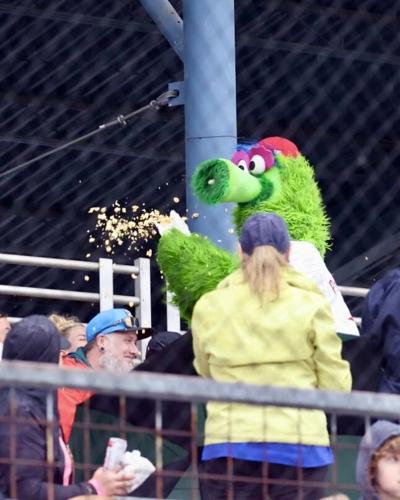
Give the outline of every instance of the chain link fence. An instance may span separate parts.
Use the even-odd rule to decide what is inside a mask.
[[[169,213],[171,209],[189,217],[186,190],[189,181],[185,165],[185,106],[146,110],[127,124],[104,130],[86,140],[17,170],[17,166],[94,130],[103,124],[140,108],[167,90],[169,83],[184,81],[184,64],[139,0],[116,2],[109,0],[55,0],[50,3],[39,0],[0,1],[0,115],[1,162],[0,167],[0,253],[94,261],[109,256],[121,264],[131,264],[139,257],[151,257],[153,324],[158,330],[165,330],[164,283],[155,260],[158,237],[151,229],[145,234],[118,235],[112,246],[99,216],[107,223],[113,216],[128,222],[140,214]],[[256,142],[266,136],[283,136],[293,141],[314,167],[331,225],[333,246],[324,259],[339,285],[369,287],[389,270],[399,266],[400,221],[397,207],[400,118],[399,93],[400,35],[398,28],[400,1],[383,0],[235,0],[237,132],[239,142]],[[20,269],[2,264],[0,284],[96,292],[97,284],[91,275],[78,270],[61,274],[58,270]],[[47,314],[54,311],[77,315],[86,323],[97,310],[97,305],[74,302],[55,303],[10,296],[0,297],[0,310],[19,317],[35,312]],[[352,362],[356,388],[378,387],[374,380],[360,381],[359,377],[372,351],[355,346],[347,348],[346,358]],[[354,316],[361,316],[363,297],[345,298]],[[170,0],[176,14],[185,22],[185,1]],[[214,88],[218,75],[204,75],[205,94]],[[114,285],[122,294],[131,295],[131,286],[117,278]],[[382,361],[377,352],[374,367],[365,377],[375,377]],[[227,29],[222,20],[215,19],[215,37]],[[225,120],[217,104],[208,119]],[[230,55],[221,53],[221,73]],[[218,223],[217,216],[209,224]]]
[[[114,117],[138,108],[167,89],[169,82],[183,80],[183,64],[138,0],[116,3],[107,1],[75,3],[70,1],[43,2],[22,1],[0,3],[2,79],[0,83],[2,162],[1,174],[2,252],[73,258],[96,258],[107,255],[105,241],[88,242],[97,221],[88,211],[91,206],[111,207],[115,201],[154,208],[167,214],[172,207],[185,214],[184,120],[182,107],[174,107],[160,113],[146,112],[124,129],[114,129],[7,176],[7,170],[87,132]],[[235,2],[238,140],[257,140],[265,136],[280,135],[292,139],[313,164],[332,223],[333,248],[326,259],[340,284],[367,286],[398,262],[396,194],[398,183],[395,167],[398,156],[397,132],[399,120],[397,67],[400,41],[397,28],[398,2],[305,1],[245,1]],[[12,277],[15,284],[50,286],[61,278],[54,273],[49,276],[28,271]],[[152,240],[135,250],[124,244],[118,250],[118,258],[130,263],[138,253],[156,248]],[[70,279],[90,292],[90,285],[78,274]],[[182,18],[183,4],[178,0],[171,4]],[[13,300],[0,306],[13,310]],[[35,306],[25,304],[27,313]],[[11,274],[4,269],[5,280]]]

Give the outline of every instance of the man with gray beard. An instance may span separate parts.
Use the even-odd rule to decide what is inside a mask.
[[[150,359],[140,363],[136,342],[155,333],[151,328],[141,328],[137,320],[125,309],[112,309],[98,314],[88,324],[86,329],[87,345],[70,354],[63,359],[63,366],[84,369],[106,370],[110,372],[126,373],[134,368],[139,371],[162,373],[196,374],[192,365],[193,353],[191,336],[187,334],[169,346],[153,354]],[[163,449],[164,471],[166,475],[162,482],[163,498],[167,497],[190,465],[192,457],[192,408],[190,402],[162,401],[162,427],[166,434]],[[61,388],[58,393],[58,399],[60,422],[65,440],[69,443],[75,418],[80,419],[82,415],[75,416],[79,407],[88,400],[90,425],[109,424],[110,419],[114,420],[117,429],[120,422],[121,401],[119,395],[95,394],[90,391],[68,388]],[[148,429],[151,433],[141,433],[135,445],[135,436],[128,432],[127,437],[131,447],[140,448],[142,454],[151,456],[155,448],[155,436],[157,410],[155,401],[145,396],[125,399],[125,418],[128,425]],[[103,431],[90,429],[89,459],[85,457],[82,445],[84,438],[78,426],[71,441],[71,446],[79,462],[89,461],[94,464],[103,464],[106,441]],[[136,498],[155,498],[159,493],[158,475],[154,473],[133,493]]]
[[[153,328],[141,328],[137,319],[128,310],[115,308],[98,313],[88,324],[86,328],[87,345],[70,354],[63,359],[63,366],[85,369],[104,370],[116,373],[129,373],[139,361],[140,353],[136,345],[138,341],[153,335]],[[58,392],[58,405],[61,429],[66,443],[69,441],[77,407],[94,394],[90,391],[68,388],[61,388]]]

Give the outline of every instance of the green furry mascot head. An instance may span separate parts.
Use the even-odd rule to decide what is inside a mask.
[[[329,221],[324,208],[319,188],[316,182],[313,169],[291,141],[278,137],[269,137],[251,145],[239,146],[231,160],[223,159],[206,160],[198,166],[192,180],[193,191],[201,201],[207,204],[215,204],[225,202],[237,202],[233,215],[238,235],[245,220],[251,215],[257,212],[274,212],[282,216],[288,224],[289,231],[292,239],[309,241],[315,245],[323,257],[329,246],[330,233]]]

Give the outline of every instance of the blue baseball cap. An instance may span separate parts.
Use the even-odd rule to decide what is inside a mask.
[[[290,243],[290,238],[287,226],[285,222],[281,217],[274,213],[257,213],[246,220],[242,228],[239,240],[243,252],[248,255],[251,255],[256,247],[267,245],[273,246],[279,252],[283,254],[288,250]]]
[[[86,336],[88,343],[95,339],[99,335],[105,335],[115,333],[135,333],[139,340],[149,337],[153,334],[153,329],[148,327],[141,327],[137,318],[132,315],[128,310],[120,308],[116,308],[108,310],[102,311],[95,316],[87,325],[86,330]]]

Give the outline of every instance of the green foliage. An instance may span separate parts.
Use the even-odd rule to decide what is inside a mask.
[[[189,237],[174,229],[162,236],[158,244],[157,258],[160,268],[168,281],[168,288],[173,294],[173,301],[179,308],[182,317],[189,321],[195,304],[202,295],[216,288],[219,282],[239,266],[239,258],[218,247],[204,237],[194,233]]]

